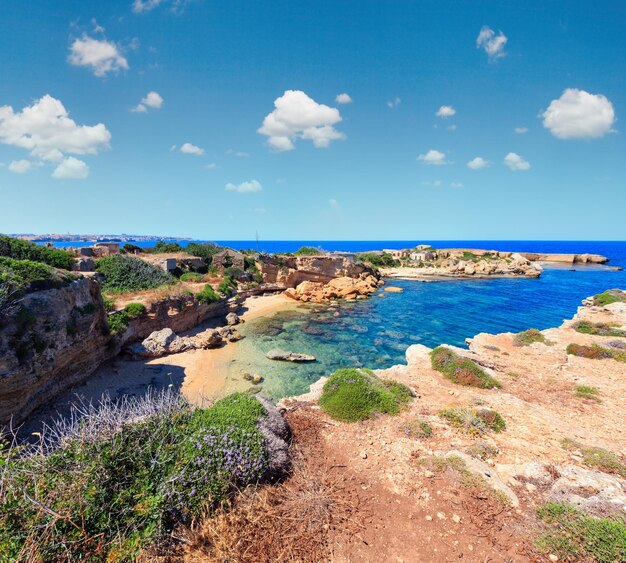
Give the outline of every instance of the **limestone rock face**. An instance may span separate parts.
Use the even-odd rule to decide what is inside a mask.
[[[353,300],[370,295],[376,291],[379,286],[379,282],[378,278],[372,275],[364,273],[357,278],[353,278],[346,276],[333,279],[327,283],[308,281],[301,282],[296,288],[290,288],[285,291],[286,295],[294,299],[306,302],[328,302],[337,299],[342,299]]]
[[[190,348],[190,344],[184,339],[176,335],[170,327],[152,333],[139,344],[132,346],[131,350],[134,355],[142,357],[160,357],[167,354],[178,353]]]
[[[110,338],[107,327],[106,316],[101,297],[98,282],[90,278],[81,278],[62,288],[38,291],[25,296],[18,305],[0,313],[0,427],[12,418],[14,424],[20,423],[34,410],[68,388],[85,380],[101,363],[114,355],[117,351],[108,346]]]

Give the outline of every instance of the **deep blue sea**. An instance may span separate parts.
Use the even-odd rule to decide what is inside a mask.
[[[403,293],[380,293],[367,300],[342,305],[338,311],[325,307],[305,305],[246,323],[241,330],[247,337],[239,343],[237,356],[229,367],[229,375],[236,380],[245,372],[262,374],[265,379],[263,392],[275,398],[306,392],[309,384],[340,367],[359,366],[382,368],[404,362],[404,353],[409,344],[420,343],[433,347],[443,342],[464,347],[465,339],[481,332],[518,332],[532,327],[542,329],[560,325],[563,320],[572,316],[583,298],[615,287],[626,288],[626,271],[610,271],[607,267],[587,267],[546,269],[539,279],[491,279],[424,282],[394,280],[392,284],[405,288]],[[261,241],[257,245],[256,241],[216,241],[222,245],[237,248],[253,248],[270,252],[293,251],[304,245],[320,247],[326,250],[355,251],[405,248],[428,243],[437,248],[460,247],[554,253],[595,253],[610,257],[610,265],[626,267],[626,242],[548,241],[422,241]],[[267,360],[264,354],[272,348],[308,353],[317,356],[317,363],[297,365]]]

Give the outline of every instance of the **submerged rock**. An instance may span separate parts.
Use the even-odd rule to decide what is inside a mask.
[[[301,362],[309,362],[316,361],[315,357],[311,355],[300,353],[289,352],[277,349],[274,349],[267,352],[266,357],[269,359],[278,361]]]
[[[384,290],[385,292],[394,293],[400,293],[404,291],[404,289],[400,287],[394,286],[387,286],[389,287],[385,287]]]

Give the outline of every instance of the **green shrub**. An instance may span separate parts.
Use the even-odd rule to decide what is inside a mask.
[[[574,330],[580,333],[594,335],[613,337],[626,337],[626,331],[615,327],[619,325],[612,325],[604,323],[591,323],[587,321],[579,321],[573,325]]]
[[[579,450],[583,457],[583,463],[591,467],[593,467],[605,472],[619,475],[623,478],[626,478],[626,464],[622,457],[610,451],[600,447],[589,447],[582,444],[575,440],[568,438],[564,438],[561,442],[562,447],[567,450]]]
[[[128,328],[128,324],[130,319],[128,314],[123,310],[108,315],[107,319],[107,323],[109,330],[110,334],[115,335],[122,333]]]
[[[126,400],[127,407],[106,403],[100,411],[91,410],[83,421],[63,430],[62,446],[0,451],[0,466],[3,478],[0,490],[0,558],[4,561],[135,561],[141,549],[154,540],[167,535],[180,523],[188,524],[224,501],[233,488],[257,482],[268,466],[268,451],[256,421],[266,412],[259,402],[246,394],[238,393],[225,398],[207,409],[194,408],[172,395],[154,394],[146,399]]]
[[[440,372],[448,379],[457,384],[488,389],[495,388],[500,388],[501,384],[494,378],[489,375],[471,360],[460,356],[448,348],[440,345],[431,352],[431,360],[432,368]]]
[[[529,345],[533,343],[538,342],[546,344],[547,342],[542,332],[537,329],[532,328],[525,331],[519,333],[515,335],[513,342],[514,346],[524,346]]]
[[[566,350],[567,354],[573,355],[588,359],[613,359],[622,362],[626,362],[626,352],[618,350],[613,350],[596,345],[589,346],[587,345],[581,345],[572,343],[567,346]]]
[[[593,299],[595,305],[602,306],[610,304],[616,302],[626,302],[626,292],[622,291],[618,289],[612,289],[599,294],[596,294]]]
[[[299,256],[319,255],[323,253],[320,249],[313,247],[303,246],[293,253],[294,255]]]
[[[367,262],[375,266],[380,267],[392,267],[396,266],[400,263],[393,258],[391,254],[383,252],[382,254],[368,253],[363,253],[358,256],[359,261],[363,262]]]
[[[126,305],[125,304],[124,311],[128,316],[131,319],[139,317],[146,313],[146,307],[141,303],[133,302]]]
[[[203,290],[196,294],[196,298],[202,303],[209,304],[220,300],[219,295],[215,292],[210,284],[206,284]]]
[[[56,268],[67,270],[71,270],[74,260],[71,254],[64,251],[43,246],[27,241],[17,239],[0,234],[0,256],[11,258],[18,260],[28,260],[43,263]]]
[[[197,283],[202,282],[202,281],[204,277],[203,275],[195,272],[186,272],[181,275],[179,279],[182,281],[186,282],[190,282]]]
[[[168,243],[160,239],[153,247],[146,249],[147,252],[154,254],[169,253],[173,253],[182,252],[183,250],[182,246],[178,242]]]
[[[120,293],[153,289],[163,285],[175,282],[173,277],[154,265],[132,256],[118,254],[99,259],[96,263],[96,270],[104,274],[105,278],[101,289],[114,293]]]
[[[218,288],[218,292],[222,294],[222,295],[226,297],[232,295],[236,291],[237,287],[237,282],[229,277],[225,277],[219,285]]]
[[[506,423],[500,414],[491,409],[477,409],[466,407],[457,407],[442,410],[437,415],[446,420],[452,425],[470,434],[481,434],[489,430],[499,433],[506,429]]]
[[[594,561],[598,563],[612,563],[626,561],[626,524],[623,519],[600,518],[588,515],[567,504],[551,502],[538,507],[537,514],[548,526],[548,530],[536,540],[536,546],[542,551],[556,555],[562,560],[577,561]]]
[[[120,250],[128,254],[136,254],[144,252],[143,248],[137,245],[130,243],[126,243]]]
[[[361,421],[372,417],[378,413],[395,414],[399,412],[402,405],[408,402],[411,396],[409,389],[400,383],[382,380],[375,375],[371,370],[350,368],[338,370],[332,374],[324,385],[321,397],[319,401],[320,407],[334,419],[349,422]]]
[[[601,402],[601,399],[599,397],[599,392],[598,388],[590,386],[577,386],[575,389],[575,395],[580,398],[584,398],[593,400],[597,402]]]
[[[185,249],[187,253],[192,255],[203,259],[207,267],[211,267],[213,256],[219,252],[220,252],[221,248],[217,245],[213,243],[189,243]]]
[[[110,312],[114,311],[115,309],[115,300],[108,296],[103,295],[102,298],[105,311]]]

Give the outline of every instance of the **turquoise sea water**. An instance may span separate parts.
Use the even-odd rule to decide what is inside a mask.
[[[572,316],[583,298],[613,287],[626,287],[626,273],[590,267],[575,270],[561,269],[545,270],[540,279],[494,279],[422,283],[414,281],[394,280],[389,283],[404,288],[404,293],[378,293],[368,300],[343,304],[337,309],[321,306],[301,305],[295,310],[276,313],[271,317],[253,320],[243,326],[242,331],[247,337],[239,345],[237,356],[228,371],[235,379],[245,372],[261,374],[265,378],[263,392],[275,398],[306,392],[309,384],[341,367],[360,366],[374,368],[385,368],[405,361],[405,349],[412,344],[421,343],[431,347],[444,343],[465,346],[465,339],[481,332],[518,332],[532,327],[542,329],[560,325],[564,319]],[[316,355],[317,362],[309,364],[292,364],[267,360],[264,355],[273,348]]]

